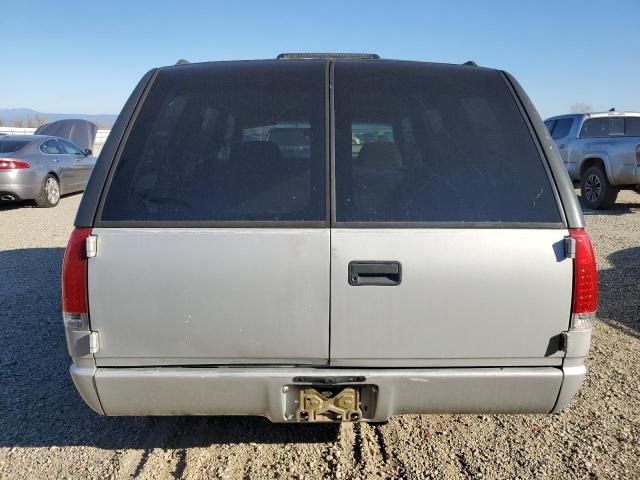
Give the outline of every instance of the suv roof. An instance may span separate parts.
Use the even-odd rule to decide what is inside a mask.
[[[596,112],[580,113],[576,113],[557,115],[548,118],[544,121],[565,118],[575,118],[580,117],[595,118],[610,117],[608,116],[619,117],[640,117],[640,112],[624,111],[608,111],[604,112]]]
[[[620,111],[609,111],[605,112],[590,112],[583,115],[592,118],[598,117],[617,116],[640,116],[640,112]]]

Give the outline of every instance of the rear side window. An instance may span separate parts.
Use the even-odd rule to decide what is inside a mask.
[[[0,139],[0,153],[11,153],[16,152],[25,146],[30,142],[28,141],[20,140]]]
[[[101,219],[105,221],[325,221],[325,186],[324,61],[319,61],[264,63],[206,64],[172,68],[160,71],[149,92],[123,149],[104,202]]]
[[[497,71],[440,65],[415,64],[410,62],[358,62],[337,61],[335,68],[335,154],[336,222],[561,222],[560,212],[544,164],[530,132],[503,78]]]
[[[62,154],[63,152],[62,148],[59,143],[55,140],[48,140],[42,144],[40,148],[43,153],[48,154]]]
[[[616,118],[610,118],[609,133],[612,136],[623,136],[625,132],[625,119],[621,117]]]
[[[588,138],[609,137],[609,117],[601,117],[603,118],[598,118],[586,120],[583,125],[581,131],[581,138]]]
[[[625,135],[628,136],[640,137],[640,117],[625,117]]]
[[[552,139],[561,139],[567,137],[569,134],[573,124],[573,118],[565,118],[563,119],[559,119],[555,124],[552,134]]]

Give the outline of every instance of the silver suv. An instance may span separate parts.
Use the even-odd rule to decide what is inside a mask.
[[[583,200],[588,207],[595,209],[606,209],[613,205],[620,189],[632,189],[640,192],[640,113],[611,111],[602,113],[578,114],[564,115],[550,118],[544,122],[559,150],[560,154],[572,180],[580,183]]]
[[[284,55],[276,60],[184,64],[154,69],[143,78],[124,107],[101,154],[79,209],[64,260],[62,305],[73,379],[84,400],[97,412],[109,415],[263,415],[275,422],[383,421],[396,414],[440,412],[557,412],[570,402],[583,379],[596,307],[596,273],[594,256],[573,187],[539,116],[516,81],[505,72],[474,66],[383,60],[371,55]]]

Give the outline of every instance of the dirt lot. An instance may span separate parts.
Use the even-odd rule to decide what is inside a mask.
[[[105,418],[92,413],[80,400],[66,372],[69,364],[59,312],[59,269],[79,196],[65,198],[55,210],[0,207],[0,463],[0,478],[170,478],[537,478],[640,478],[640,194],[622,192],[614,210],[604,213],[586,212],[586,220],[598,255],[600,282],[600,320],[596,325],[586,381],[573,405],[558,416],[469,416],[451,415],[395,417],[383,427],[366,425],[320,426],[273,425],[261,418]]]

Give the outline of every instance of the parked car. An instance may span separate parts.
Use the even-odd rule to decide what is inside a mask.
[[[583,379],[596,307],[596,263],[573,186],[540,118],[517,82],[506,72],[474,66],[383,60],[370,56],[307,55],[303,60],[285,55],[276,60],[184,64],[154,69],[140,81],[114,125],[81,202],[64,259],[62,305],[73,379],[83,399],[97,412],[108,415],[263,415],[275,422],[383,421],[396,414],[450,412],[558,412],[570,402]],[[277,144],[252,133],[291,123],[305,125],[309,134],[288,136],[286,156]],[[367,123],[382,135],[362,136],[362,149],[353,157],[354,126],[364,132]]]
[[[84,190],[96,160],[91,154],[90,150],[81,150],[78,146],[63,138],[41,135],[13,135],[0,137],[0,201],[7,202],[26,200],[34,200],[37,207],[53,207],[57,205],[61,195]]]
[[[546,119],[545,124],[558,148],[563,161],[573,181],[580,184],[582,199],[588,207],[594,209],[608,209],[615,203],[619,190],[624,189],[632,189],[640,192],[640,113],[632,112],[603,112],[597,113],[563,115]]]

